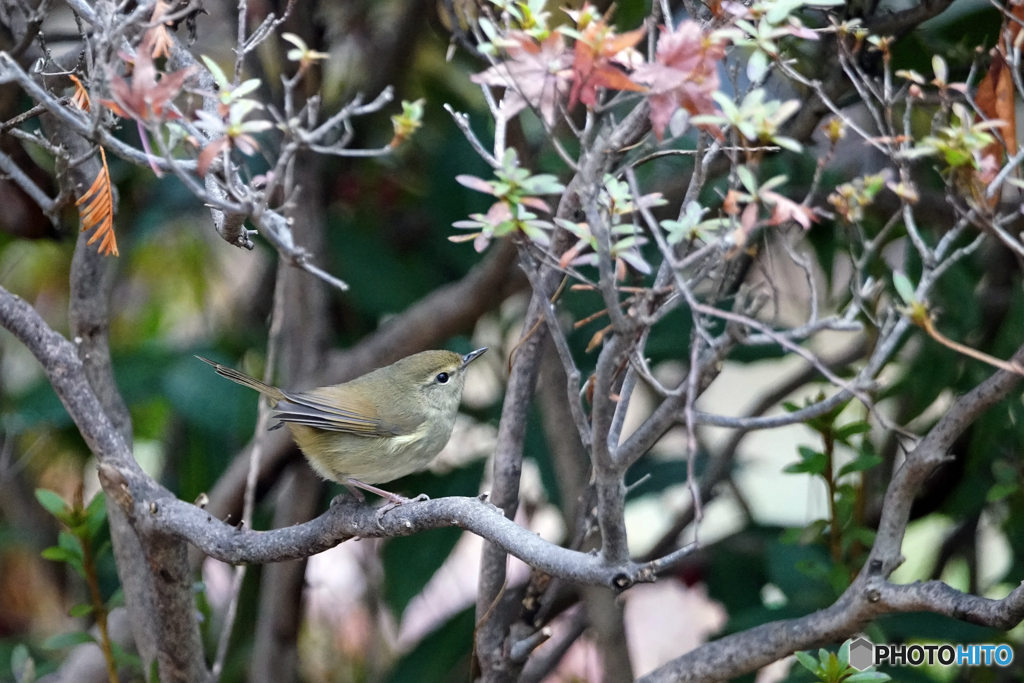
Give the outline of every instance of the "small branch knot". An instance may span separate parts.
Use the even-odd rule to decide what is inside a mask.
[[[130,515],[135,502],[129,490],[127,479],[116,467],[101,461],[98,467],[98,475],[104,489],[124,511],[126,515]]]
[[[251,251],[254,249],[255,245],[250,236],[257,234],[257,231],[242,228],[235,241],[235,246]]]

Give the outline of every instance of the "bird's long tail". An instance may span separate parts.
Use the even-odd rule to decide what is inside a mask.
[[[242,385],[253,389],[267,396],[275,401],[279,401],[284,399],[283,393],[280,389],[266,384],[252,377],[234,369],[202,357],[195,356],[200,360],[214,367],[215,371],[221,376]]]

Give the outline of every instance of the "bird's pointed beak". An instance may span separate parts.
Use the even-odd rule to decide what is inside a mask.
[[[488,347],[484,347],[465,354],[462,358],[462,367],[464,368],[470,363],[481,355],[488,350]]]

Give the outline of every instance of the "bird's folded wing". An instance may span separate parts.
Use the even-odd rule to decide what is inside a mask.
[[[341,432],[370,437],[398,436],[406,434],[408,430],[380,419],[376,414],[376,410],[370,402],[360,402],[358,406],[351,401],[343,402],[332,396],[329,404],[326,398],[310,393],[294,393],[284,392],[284,400],[278,402],[271,416],[283,422],[305,425],[323,430]]]

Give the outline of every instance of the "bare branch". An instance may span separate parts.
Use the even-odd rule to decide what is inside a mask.
[[[0,171],[21,188],[39,207],[45,214],[51,214],[55,208],[55,201],[48,197],[9,156],[0,151]]]

